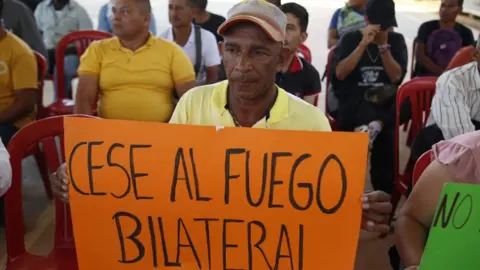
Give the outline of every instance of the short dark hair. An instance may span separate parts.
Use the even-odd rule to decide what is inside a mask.
[[[302,6],[296,3],[292,2],[284,4],[279,8],[286,14],[289,13],[293,15],[297,18],[298,18],[300,26],[302,32],[306,32],[307,30],[308,25],[309,21],[309,15],[306,9]]]
[[[193,3],[194,7],[196,7],[203,11],[205,11],[207,7],[208,3],[208,0],[191,0]]]

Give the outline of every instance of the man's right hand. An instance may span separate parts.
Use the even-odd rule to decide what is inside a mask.
[[[69,199],[68,194],[68,187],[69,179],[68,174],[66,168],[66,164],[64,163],[59,167],[55,173],[50,176],[50,181],[52,186],[52,190],[54,195],[55,196],[62,200],[67,204]]]
[[[360,44],[365,47],[372,43],[375,39],[376,35],[380,32],[380,25],[376,25],[370,24],[363,29],[363,37]]]

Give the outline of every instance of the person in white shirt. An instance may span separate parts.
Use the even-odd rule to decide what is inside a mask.
[[[10,157],[1,139],[0,140],[0,197],[4,195],[10,187],[11,186],[12,178],[12,171],[10,161]]]
[[[55,61],[55,50],[58,42],[66,35],[72,32],[80,30],[93,30],[93,23],[86,10],[81,4],[73,0],[43,0],[37,7],[34,14],[36,21],[41,33],[48,52],[49,67],[49,73],[57,77],[54,71]],[[65,94],[67,97],[71,96],[71,82],[73,78],[77,73],[79,62],[75,46],[71,46],[66,50],[64,59],[65,65]]]
[[[192,25],[193,16],[193,12],[192,8],[195,7],[195,0],[169,0],[168,13],[171,26],[164,32],[160,36],[160,37],[174,42],[184,49],[195,69],[197,85],[212,84],[218,81],[219,68],[221,61],[217,42],[215,37],[212,33],[193,24]]]
[[[457,136],[478,130],[480,129],[480,59],[480,43],[477,43],[477,47],[474,56],[474,61],[470,63],[444,73],[438,78],[436,85],[436,92],[433,98],[431,108],[431,115],[427,122],[427,126],[419,132],[412,145],[412,166],[421,155],[431,149],[434,144],[443,140],[449,140]]]

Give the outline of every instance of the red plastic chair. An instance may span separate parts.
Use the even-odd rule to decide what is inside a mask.
[[[400,124],[400,116],[401,104],[408,98],[410,99],[411,107],[411,119],[410,132],[414,138],[425,125],[430,113],[431,100],[435,92],[436,83],[437,77],[419,77],[411,80],[402,85],[397,92],[396,101],[396,113],[395,136],[394,150],[395,156],[395,188],[392,195],[393,214],[402,195],[406,195],[408,188],[408,182],[411,178],[413,168],[406,168],[403,175],[400,174],[399,165],[399,146]]]
[[[451,60],[449,64],[446,69],[446,71],[465,65],[474,61],[474,53],[476,52],[476,48],[473,46],[467,46],[460,49]]]
[[[330,50],[327,57],[327,63],[325,71],[326,84],[325,101],[325,113],[329,121],[333,131],[334,130],[336,129],[336,120],[327,112],[329,112],[328,105],[328,91],[330,86],[331,70],[331,66],[333,61],[333,57],[335,46],[333,46]]]
[[[37,61],[39,76],[38,87],[39,93],[37,105],[37,120],[42,119],[48,116],[48,109],[43,106],[43,98],[44,94],[43,90],[44,84],[44,77],[47,72],[47,67],[46,60],[39,52],[34,52]],[[51,187],[49,181],[48,169],[42,151],[39,146],[40,145],[35,145],[29,152],[33,154],[40,172],[46,191],[48,197],[52,199],[52,192]]]
[[[308,63],[311,63],[312,59],[311,51],[310,50],[306,45],[302,44],[297,47],[297,54],[301,54],[299,55],[304,58]]]
[[[63,135],[64,131],[63,116],[56,117],[46,118],[32,123],[26,126],[16,133],[8,145],[8,151],[10,155],[10,160],[12,168],[12,184],[5,196],[5,224],[7,247],[7,269],[15,269],[36,270],[40,269],[73,270],[78,269],[74,242],[73,237],[70,212],[68,205],[59,200],[55,199],[55,238],[53,250],[46,256],[40,256],[28,253],[25,249],[24,238],[24,224],[22,202],[22,160],[30,154],[29,150],[42,143],[47,163],[49,170],[53,172],[59,167],[61,163],[59,159],[55,137],[60,137],[61,158],[65,160],[63,148]]]
[[[420,157],[417,161],[414,167],[412,177],[412,186],[416,186],[415,185],[424,171],[429,165],[432,161],[432,150],[429,150]]]
[[[73,112],[74,102],[72,97],[65,97],[65,86],[64,63],[65,51],[69,45],[75,43],[78,57],[82,55],[88,47],[90,43],[94,41],[113,37],[113,35],[107,32],[92,30],[82,30],[70,33],[64,36],[58,43],[56,49],[56,65],[55,67],[57,75],[57,82],[56,101],[51,105],[49,107],[50,116],[72,114]]]

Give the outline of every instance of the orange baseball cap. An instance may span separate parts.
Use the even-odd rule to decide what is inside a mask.
[[[286,34],[286,28],[287,20],[285,14],[276,6],[264,0],[243,0],[231,8],[227,14],[227,18],[225,22],[220,25],[217,31],[219,35],[223,36],[226,30],[233,25],[240,22],[250,22],[255,24],[262,28],[267,35],[275,41],[284,42]]]

